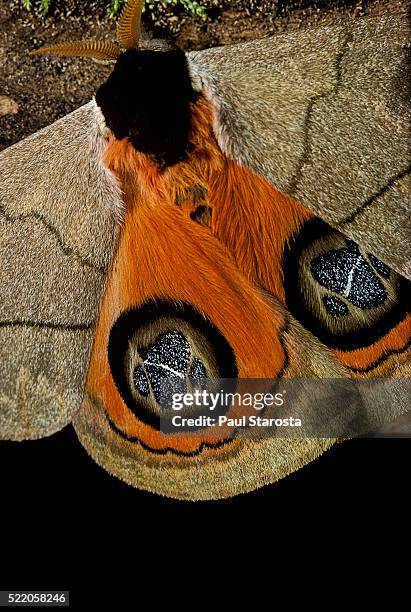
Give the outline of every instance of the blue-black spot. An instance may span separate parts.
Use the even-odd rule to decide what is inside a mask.
[[[355,243],[350,241],[347,249],[332,250],[314,259],[311,265],[311,271],[315,279],[324,287],[333,292],[346,297],[353,305],[365,310],[379,306],[385,302],[387,295],[385,288],[371,267],[357,249]]]
[[[150,363],[151,365],[174,371],[181,375],[185,375],[187,370],[191,352],[189,343],[186,337],[180,331],[166,332],[159,336],[153,344],[148,349],[144,358],[144,363]]]
[[[139,366],[134,369],[133,375],[133,379],[135,386],[137,390],[142,396],[147,397],[150,393],[150,387],[148,379],[146,374],[141,366]]]
[[[195,358],[192,364],[190,369],[189,376],[191,383],[195,386],[203,386],[207,384],[208,378],[207,371],[203,363],[199,359]]]
[[[160,366],[146,365],[146,369],[154,396],[158,404],[165,409],[171,408],[172,402],[172,396],[175,394],[185,394],[187,390],[185,378],[181,378],[174,374],[169,373]]]
[[[372,254],[368,254],[368,259],[369,257],[370,262],[374,268],[379,274],[385,278],[389,278],[390,274],[390,268],[380,260]]]
[[[349,310],[347,306],[343,301],[336,297],[330,295],[323,297],[323,302],[325,307],[329,314],[335,317],[340,317],[345,316],[349,314]]]
[[[174,330],[161,335],[156,340],[147,350],[143,361],[156,401],[164,408],[170,407],[173,393],[186,393],[186,374],[191,354],[190,345],[186,337],[180,332]]]
[[[350,253],[354,253],[355,254],[360,255],[359,245],[355,242],[353,240],[347,239],[347,249]]]
[[[350,351],[370,345],[388,333],[409,311],[409,282],[367,254],[362,257],[361,247],[330,227],[318,218],[307,222],[284,250],[283,261],[284,284],[287,307],[294,317],[328,346],[344,351]],[[328,298],[341,299],[350,312],[342,318],[337,315],[343,307]],[[354,304],[362,306],[364,310],[354,309]],[[325,289],[318,296],[319,284]],[[376,309],[371,308],[383,303],[383,307]],[[312,299],[315,294],[318,299]]]

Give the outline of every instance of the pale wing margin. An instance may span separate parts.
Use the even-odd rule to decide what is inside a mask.
[[[349,373],[320,342],[286,313],[286,323],[281,332],[281,337],[287,364],[283,374],[283,383],[295,380],[295,386],[286,386],[293,398],[287,409],[287,416],[301,418],[302,427],[290,435],[290,430],[273,429],[265,435],[239,430],[232,439],[218,441],[211,436],[209,442],[200,444],[193,453],[179,453],[167,448],[159,451],[148,447],[136,437],[130,437],[113,425],[102,402],[87,392],[81,408],[73,419],[73,424],[80,441],[92,458],[109,472],[134,487],[176,499],[193,500],[221,499],[248,492],[277,481],[317,458],[339,440],[367,433],[398,418],[409,408],[410,381],[377,379],[373,381],[355,381],[349,378]],[[273,300],[273,308],[281,312],[282,308]],[[310,430],[311,424],[318,424],[318,429]]]
[[[410,44],[410,28],[406,14],[392,14],[351,20],[342,25],[315,27],[252,42],[186,54],[194,86],[205,94],[215,107],[215,134],[223,151],[265,178],[282,191],[294,197],[327,222],[369,249],[404,276],[411,276],[411,255],[409,206],[411,153],[410,146],[409,54]]]
[[[80,406],[99,305],[116,242],[122,209],[121,193],[115,178],[102,164],[102,155],[106,140],[106,129],[98,108],[93,101],[6,150],[0,154],[0,438],[16,440],[38,438],[55,432],[67,424]]]

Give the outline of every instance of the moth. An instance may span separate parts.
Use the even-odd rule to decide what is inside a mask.
[[[35,51],[87,57],[113,62],[113,71],[91,102],[0,154],[0,426],[2,439],[25,440],[51,435],[72,421],[80,441],[98,465],[133,486],[167,496],[193,500],[229,497],[272,483],[318,457],[337,441],[333,437],[243,439],[230,430],[218,441],[204,427],[194,435],[170,436],[160,431],[161,383],[174,378],[186,386],[199,379],[379,379],[384,383],[410,377],[409,276],[410,115],[407,70],[410,27],[404,14],[389,13],[347,21],[344,25],[319,26],[240,44],[185,53],[168,42],[140,35],[142,0],[129,0],[118,22],[118,44],[96,41],[68,43]],[[377,409],[371,394],[364,406],[373,426],[385,424],[408,409],[407,386],[393,402]],[[313,409],[312,397],[301,394],[299,412]]]

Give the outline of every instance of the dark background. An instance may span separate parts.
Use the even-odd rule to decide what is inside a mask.
[[[218,607],[220,586],[239,594],[251,582],[255,598],[264,584],[272,589],[270,602],[276,606],[276,594],[282,587],[281,579],[284,573],[296,581],[296,590],[301,589],[300,580],[310,569],[316,572],[316,554],[334,571],[330,557],[347,550],[350,558],[337,593],[337,599],[350,581],[358,580],[353,568],[365,549],[379,559],[381,544],[405,542],[408,534],[410,439],[360,439],[337,445],[319,459],[276,484],[233,499],[211,502],[179,502],[132,489],[97,466],[88,456],[70,426],[50,438],[33,442],[0,444],[0,588],[23,589],[70,589],[72,608],[100,609],[105,605],[116,610],[156,607],[159,594],[168,596],[169,602],[185,603],[190,586],[199,590],[192,606]],[[104,69],[84,60],[27,58],[26,51],[43,43],[99,34],[112,37],[114,25],[102,11],[74,1],[74,12],[67,14],[59,8],[44,22],[22,10],[17,2],[0,0],[0,94],[10,96],[20,107],[17,114],[0,117],[0,150],[87,101],[105,74]],[[247,39],[288,28],[299,28],[313,20],[329,21],[405,5],[397,0],[374,2],[339,1],[335,2],[236,0],[232,2],[209,0],[209,20],[205,23],[173,7],[155,13],[151,20],[154,27],[173,32],[181,48],[190,49]],[[322,576],[319,572],[309,590],[322,598]],[[141,605],[142,595],[149,591],[150,604]],[[236,578],[228,583],[226,576],[234,569]],[[291,590],[286,594],[290,602],[295,594]],[[392,563],[395,553],[383,561]]]
[[[344,570],[353,582],[359,579],[353,568],[367,551],[379,556],[382,546],[405,545],[409,539],[409,476],[411,441],[406,439],[360,439],[337,445],[319,459],[274,485],[232,499],[210,502],[180,502],[133,489],[108,474],[90,459],[70,426],[50,438],[33,442],[0,444],[0,459],[2,588],[24,589],[70,589],[72,608],[97,605],[98,610],[110,600],[114,609],[127,610],[133,601],[141,603],[143,594],[156,600],[161,595],[178,604],[186,600],[191,587],[197,588],[199,600],[218,599],[221,587],[236,596],[259,582],[256,597],[264,587],[271,590],[284,574],[301,588],[300,580],[312,570],[319,581],[310,587],[316,591],[324,577],[317,560],[334,574],[332,557],[347,554],[350,559]],[[396,553],[380,560],[385,566],[395,562]],[[236,580],[228,581],[234,570]]]

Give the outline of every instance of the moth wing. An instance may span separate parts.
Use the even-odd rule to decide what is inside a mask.
[[[316,27],[242,44],[188,53],[187,58],[194,86],[206,95],[215,108],[215,134],[222,150],[230,157],[253,170],[283,192],[293,197],[331,225],[369,249],[402,275],[411,275],[411,255],[409,211],[410,173],[410,114],[408,80],[409,45],[409,24],[406,15],[392,14],[358,19],[339,25]]]
[[[232,430],[213,433],[206,428],[190,434],[164,434],[159,419],[168,414],[161,406],[161,386],[168,375],[173,380],[186,381],[200,373],[200,377],[249,379],[255,377],[269,379],[311,379],[311,394],[302,388],[292,405],[303,416],[318,409],[312,393],[319,384],[318,379],[336,379],[351,382],[347,371],[317,339],[307,331],[273,298],[260,291],[238,269],[222,244],[180,210],[161,201],[146,203],[141,199],[138,206],[129,206],[102,306],[89,369],[84,403],[72,421],[79,439],[93,459],[110,473],[138,488],[174,498],[193,500],[223,498],[252,490],[281,478],[316,458],[336,441],[331,437],[269,437],[257,439],[237,438]],[[187,416],[197,416],[194,408]]]
[[[231,497],[277,481],[317,458],[337,441],[337,437],[366,432],[398,416],[408,404],[400,385],[386,389],[371,387],[372,399],[360,389],[328,349],[301,325],[274,299],[255,288],[236,270],[218,242],[187,225],[174,241],[171,219],[154,209],[149,214],[158,236],[143,223],[140,227],[126,222],[102,307],[83,405],[72,421],[80,441],[94,460],[109,472],[132,486],[169,497],[190,500],[201,500]],[[203,428],[186,436],[162,435],[162,429],[147,417],[158,411],[156,371],[179,369],[185,345],[194,353],[181,368],[186,369],[193,357],[203,363],[203,372],[210,370],[221,357],[225,367],[234,356],[240,378],[247,375],[279,379],[278,391],[287,390],[293,393],[281,414],[301,418],[304,427],[291,431],[270,429],[269,435],[237,436],[232,430],[219,435]],[[193,282],[202,266],[213,271],[211,278],[201,278],[201,292]],[[307,423],[325,426],[324,434],[307,435]],[[246,382],[247,392],[270,390]],[[221,334],[231,349],[221,353]],[[209,331],[217,327],[220,332],[218,344]],[[132,287],[131,279],[137,277],[140,268],[139,287]],[[148,266],[145,275],[139,265],[143,259]],[[164,331],[171,336],[165,350]],[[392,390],[399,393],[396,403],[392,401]],[[332,438],[333,420],[337,434]],[[181,270],[177,281],[174,269]],[[197,416],[194,410],[184,416]],[[184,274],[181,261],[187,266]]]
[[[4,151],[0,156],[0,438],[17,440],[36,438],[54,433],[68,423],[80,405],[99,306],[116,240],[121,203],[119,188],[114,177],[103,165],[100,159],[105,140],[104,130],[96,104],[92,102]]]

